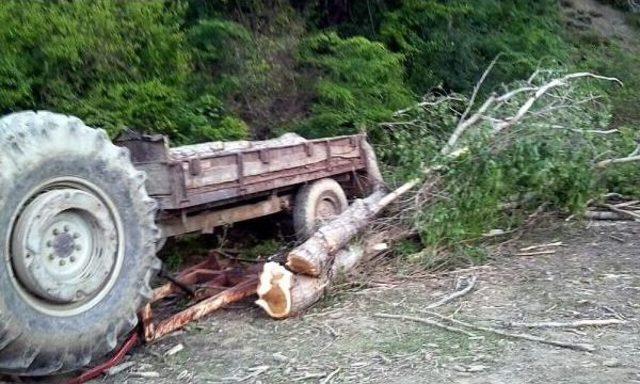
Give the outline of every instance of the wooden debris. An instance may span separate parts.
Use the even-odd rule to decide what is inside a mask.
[[[333,371],[322,380],[321,379],[320,384],[328,384],[333,378],[335,376],[341,371],[341,368],[339,367]]]
[[[517,256],[535,256],[542,255],[555,254],[556,252],[556,250],[544,250],[546,251],[528,252],[524,252],[514,254]]]
[[[323,323],[324,326],[328,331],[331,336],[335,338],[339,336],[339,334],[331,325],[326,322]]]
[[[633,212],[629,210],[622,209],[610,204],[603,204],[604,207],[609,209],[612,211],[628,217],[634,220],[636,220],[640,219],[640,214]]]
[[[110,376],[115,375],[128,369],[135,365],[135,363],[133,362],[125,362],[110,368],[106,371],[106,374]]]
[[[466,287],[460,290],[454,292],[444,297],[436,302],[431,304],[426,307],[430,309],[438,307],[456,299],[465,295],[471,291],[474,287],[478,276],[473,276],[466,280],[467,282]]]
[[[542,248],[555,247],[562,246],[563,244],[562,240],[557,242],[534,245],[526,247],[520,249],[520,251],[524,252],[531,251]]]
[[[327,376],[325,373],[308,373],[303,376],[292,379],[292,381],[296,382],[310,380],[310,379],[314,379],[323,378]]]
[[[639,161],[640,161],[640,155],[638,155],[636,150],[633,150],[635,151],[628,156],[620,158],[616,158],[603,160],[597,163],[596,166],[598,168],[605,168],[610,165],[624,163]]]
[[[164,355],[167,356],[171,356],[176,354],[184,349],[184,345],[181,343],[179,344],[178,344],[166,351]]]
[[[461,365],[455,365],[451,367],[454,370],[460,372],[468,372],[470,373],[481,372],[491,367],[487,366],[478,364],[476,365],[463,366]]]
[[[257,276],[250,274],[237,284],[215,295],[203,300],[192,306],[187,308],[165,320],[161,321],[156,325],[152,323],[151,319],[144,317],[150,314],[143,314],[142,321],[145,326],[146,341],[150,342],[180,329],[190,322],[197,320],[210,313],[231,303],[239,301],[256,293]]]
[[[489,333],[491,333],[505,337],[526,340],[574,350],[589,352],[595,351],[595,347],[593,345],[584,343],[572,343],[559,340],[545,338],[523,333],[512,333],[493,328],[473,324],[465,322],[441,315],[435,312],[427,311],[419,311],[425,314],[436,317],[451,323],[467,328]]]
[[[640,201],[636,200],[631,200],[620,203],[614,204],[613,205],[618,208],[623,208],[637,205]]]
[[[160,374],[158,372],[154,371],[133,371],[135,372],[130,372],[129,375],[133,377],[148,378],[159,378]]]
[[[567,322],[534,322],[530,323],[516,322],[512,322],[508,325],[514,327],[539,328],[576,328],[588,326],[602,326],[615,325],[626,324],[627,322],[623,320],[617,319],[596,319],[592,320],[586,319],[584,320],[579,320]]]
[[[629,220],[640,221],[640,207],[638,207],[639,201],[621,195],[616,193],[607,193],[601,197],[607,202],[603,203],[599,202],[594,199],[590,200],[587,204],[590,208],[585,212],[584,217],[588,219],[599,220]]]
[[[336,252],[346,246],[356,235],[362,231],[379,212],[399,196],[407,191],[417,184],[417,183],[402,187],[388,195],[381,191],[375,192],[367,198],[354,201],[348,209],[335,219],[322,226],[314,235],[305,242],[288,253],[286,266],[292,271],[301,274],[317,277],[328,269]]]
[[[607,236],[612,239],[618,242],[622,243],[626,243],[626,240],[624,238],[620,237],[617,236],[612,234],[608,234]]]
[[[391,319],[396,319],[421,323],[433,326],[444,329],[448,331],[459,333],[463,334],[470,337],[476,337],[476,335],[463,329],[447,325],[431,319],[412,316],[401,315],[397,315],[382,313],[377,313],[373,315],[375,317]]]
[[[253,367],[248,369],[251,373],[243,377],[239,378],[236,379],[237,382],[243,382],[255,378],[261,374],[269,370],[271,366],[264,365],[260,365],[262,366]]]

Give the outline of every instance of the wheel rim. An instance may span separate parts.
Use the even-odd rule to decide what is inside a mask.
[[[10,253],[10,261],[14,271],[13,278],[22,295],[32,307],[53,315],[66,316],[83,312],[98,303],[110,290],[121,268],[124,250],[122,244],[122,223],[111,200],[94,184],[82,179],[66,178],[49,181],[35,189],[20,206],[12,226]]]

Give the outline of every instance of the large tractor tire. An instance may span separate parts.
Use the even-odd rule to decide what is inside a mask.
[[[346,195],[342,187],[334,179],[326,178],[312,182],[301,187],[296,196],[294,204],[293,217],[294,230],[298,239],[302,241],[308,239],[319,227],[324,222],[333,218],[343,212],[348,208],[348,204]]]
[[[113,145],[104,131],[87,127],[78,118],[45,112],[21,112],[0,118],[0,373],[35,376],[67,372],[96,362],[115,349],[121,339],[138,324],[136,313],[151,296],[150,280],[161,265],[154,254],[159,232],[153,220],[157,204],[147,195],[144,185],[146,175],[133,167],[127,150]]]

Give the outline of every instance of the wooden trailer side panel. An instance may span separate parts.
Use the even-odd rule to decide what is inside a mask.
[[[254,194],[291,186],[317,179],[362,170],[365,166],[360,143],[364,138],[360,135],[321,140],[315,140],[297,144],[258,149],[250,149],[180,160],[178,167],[182,182],[183,196],[158,196],[164,209],[180,209]]]
[[[281,137],[273,141],[257,142],[253,147],[250,142],[230,143],[232,150],[226,150],[217,143],[205,143],[201,145],[169,148],[166,139],[158,136],[137,135],[120,139],[118,144],[130,148],[135,166],[148,173],[147,190],[159,203],[162,210],[177,210],[229,201],[239,201],[259,194],[282,189],[322,178],[355,173],[364,170],[368,164],[363,147],[365,135],[356,135],[314,140],[305,140],[299,137],[293,138],[293,142],[283,142]]]
[[[257,150],[249,150],[220,156],[184,161],[182,165],[185,177],[185,187],[188,191],[214,187],[230,182],[247,185],[257,176],[269,178],[268,175],[276,175],[282,171],[293,170],[303,173],[305,168],[317,164],[330,169],[336,160],[347,160],[341,163],[347,163],[360,158],[359,146],[355,144],[355,140],[343,139],[336,140],[314,141],[303,144]],[[194,162],[200,163],[194,166]]]

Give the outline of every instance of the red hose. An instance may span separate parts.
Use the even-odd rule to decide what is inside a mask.
[[[102,375],[110,368],[119,364],[123,360],[127,353],[131,351],[139,342],[139,337],[136,331],[132,334],[113,357],[101,364],[90,369],[68,382],[68,384],[83,384]]]

